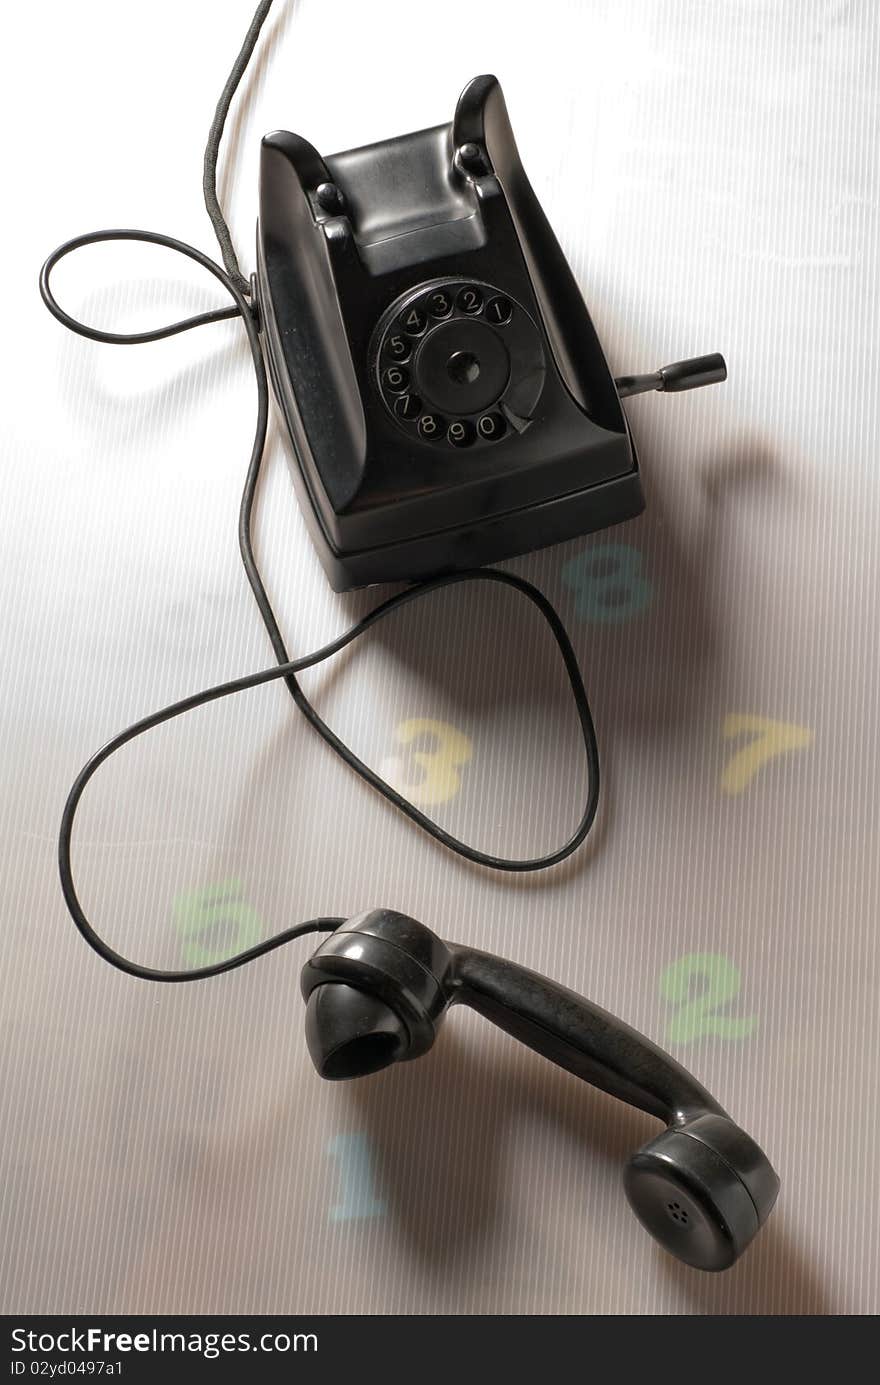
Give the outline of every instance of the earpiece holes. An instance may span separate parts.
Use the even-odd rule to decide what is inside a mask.
[[[677,1202],[671,1202],[667,1204],[667,1209],[672,1219],[682,1225],[688,1225],[689,1219],[687,1211]]]

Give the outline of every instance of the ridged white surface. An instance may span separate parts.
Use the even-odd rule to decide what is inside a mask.
[[[606,791],[594,842],[571,865],[522,881],[468,867],[425,839],[344,770],[299,720],[277,684],[196,713],[126,750],[96,778],[82,809],[75,859],[86,906],[113,944],[153,964],[184,965],[194,891],[226,893],[218,924],[270,932],[301,918],[385,904],[566,981],[673,1048],[767,1149],[784,1181],[773,1220],[733,1272],[701,1277],[658,1251],[627,1211],[619,1178],[627,1155],[654,1132],[653,1122],[582,1086],[468,1014],[454,1014],[432,1056],[349,1087],[320,1083],[308,1064],[297,981],[307,942],[204,986],[149,987],[104,968],[74,934],[56,884],[55,837],[67,785],[89,752],[121,726],[165,701],[271,661],[237,558],[236,515],[255,397],[240,328],[228,323],[166,343],[120,351],[67,336],[40,306],[35,281],[44,254],[70,234],[116,224],[164,230],[214,251],[198,188],[203,141],[217,95],[249,17],[250,0],[126,7],[91,0],[77,7],[21,8],[6,21],[11,64],[2,90],[6,201],[3,459],[0,870],[2,961],[0,1294],[6,1311],[505,1313],[864,1313],[878,1310],[877,1114],[878,396],[876,377],[880,13],[871,0],[632,0],[625,3],[279,4],[236,106],[222,160],[222,192],[245,268],[251,269],[259,136],[282,125],[331,151],[449,119],[460,87],[481,70],[501,77],[525,165],[566,250],[616,371],[722,348],[731,374],[723,389],[631,403],[649,508],[634,524],[516,562],[560,605],[582,658],[600,735]],[[309,679],[330,719],[374,765],[403,756],[394,728],[411,717],[447,723],[471,742],[458,794],[434,810],[453,831],[510,854],[548,847],[573,824],[581,782],[571,710],[545,632],[505,594],[455,591],[415,608]],[[258,509],[258,551],[292,648],[310,649],[365,609],[372,597],[332,597],[309,545],[276,436]],[[110,246],[63,265],[56,286],[69,308],[120,331],[218,302],[214,288],[164,252]],[[653,599],[630,621],[580,619],[567,564],[610,543],[632,548]],[[726,718],[752,715],[806,729],[812,743],[768,759],[740,793],[723,791],[724,767],[745,741],[722,738]],[[709,1032],[665,996],[699,953],[735,968],[733,990],[708,1021],[743,1020],[742,1038]]]

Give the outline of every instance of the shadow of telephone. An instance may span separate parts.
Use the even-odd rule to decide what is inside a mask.
[[[680,391],[726,379],[725,363],[718,353],[677,363],[650,374],[613,379],[571,270],[525,175],[496,77],[480,75],[464,88],[451,123],[323,158],[305,139],[277,131],[262,140],[257,270],[253,286],[269,371],[292,445],[292,475],[316,550],[335,591],[481,566],[597,530],[635,516],[644,506],[636,453],[620,400],[642,390]]]

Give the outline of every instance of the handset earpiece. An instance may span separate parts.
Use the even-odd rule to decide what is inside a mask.
[[[630,1158],[623,1177],[627,1198],[642,1224],[668,1251],[686,1263],[705,1270],[727,1269],[744,1251],[771,1212],[780,1181],[763,1152],[689,1072],[648,1039],[591,1002],[555,982],[501,958],[441,940],[417,921],[390,910],[373,910],[347,922],[327,937],[302,969],[302,990],[307,1003],[306,1033],[309,1050],[319,1074],[332,1080],[362,1076],[428,1051],[449,1005],[463,1002],[558,1065],[616,1097],[665,1121],[667,1128]]]

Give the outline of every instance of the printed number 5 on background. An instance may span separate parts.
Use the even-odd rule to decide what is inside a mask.
[[[394,737],[404,753],[386,758],[378,771],[389,783],[419,806],[439,805],[455,797],[461,786],[460,769],[471,760],[473,752],[472,742],[454,727],[439,720],[417,718],[404,721],[397,726]]]
[[[184,960],[193,967],[209,965],[242,951],[258,942],[263,935],[263,924],[258,914],[243,898],[244,886],[240,880],[230,879],[218,884],[178,896],[173,907],[174,920],[181,936],[181,949]]]
[[[809,728],[748,714],[730,714],[723,719],[722,735],[726,741],[748,734],[753,738],[733,755],[723,770],[721,786],[725,794],[736,795],[743,792],[756,774],[769,761],[787,752],[808,748],[814,742],[814,734]]]

